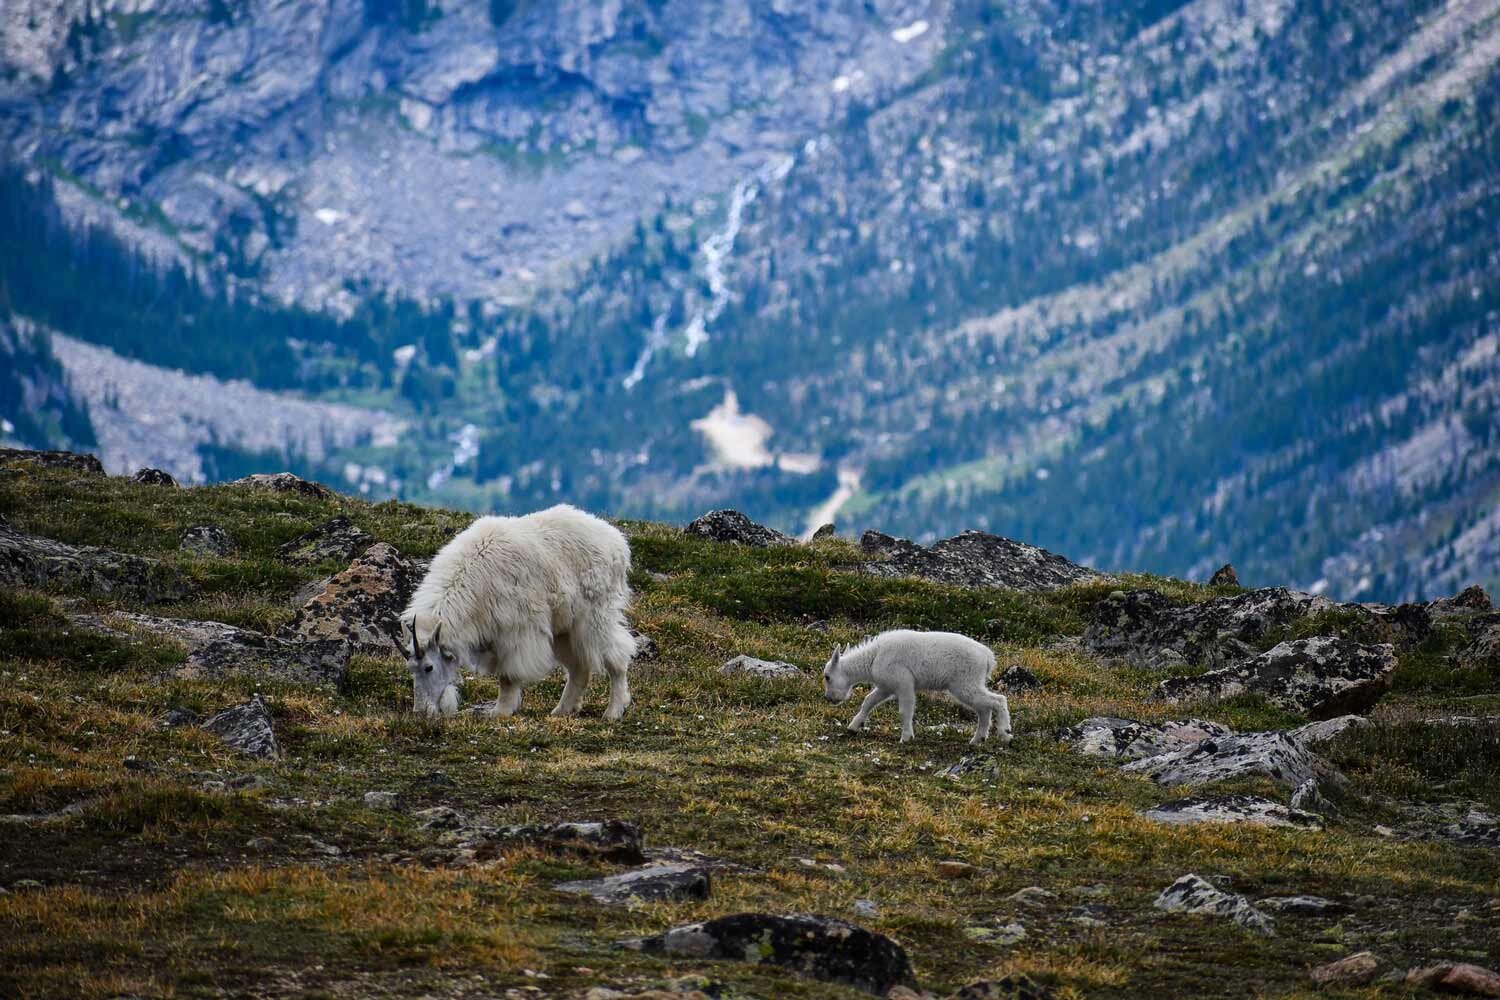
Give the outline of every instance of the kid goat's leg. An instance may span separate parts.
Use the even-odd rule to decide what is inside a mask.
[[[911,679],[907,679],[898,685],[896,693],[901,720],[901,742],[908,742],[914,738],[914,717],[916,705],[916,693],[914,684]]]
[[[895,696],[892,692],[876,686],[869,693],[863,701],[858,711],[848,725],[848,730],[852,732],[862,731],[866,726],[868,718],[872,711]]]
[[[994,702],[992,694],[980,686],[966,690],[950,692],[953,697],[976,715],[976,727],[970,745],[978,745],[984,742],[989,736],[994,709]]]

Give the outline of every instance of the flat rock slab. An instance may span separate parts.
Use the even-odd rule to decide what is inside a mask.
[[[1141,816],[1158,822],[1176,825],[1211,823],[1242,824],[1314,830],[1322,829],[1321,819],[1316,815],[1292,809],[1264,797],[1249,795],[1228,795],[1184,799],[1160,805],[1142,812]]]
[[[43,467],[67,470],[91,475],[104,476],[105,470],[99,459],[93,455],[65,451],[47,450],[13,449],[0,449],[0,464],[23,463],[32,463]]]
[[[91,546],[76,546],[24,533],[0,521],[0,586],[21,587],[50,590],[81,591],[149,603],[178,600],[196,591],[195,585],[176,570],[153,559]]]
[[[312,566],[326,561],[349,562],[375,542],[373,536],[352,524],[348,517],[339,514],[277,548],[277,558],[284,563],[297,566]]]
[[[1314,968],[1309,974],[1313,982],[1321,986],[1361,986],[1372,982],[1379,973],[1383,964],[1373,952],[1363,951]]]
[[[741,654],[724,663],[720,668],[719,673],[725,675],[745,675],[765,679],[799,678],[803,676],[801,669],[792,664],[778,661],[768,661]]]
[[[1221,891],[1206,880],[1194,874],[1186,874],[1162,891],[1154,902],[1155,907],[1163,911],[1210,915],[1228,918],[1248,930],[1267,935],[1274,933],[1274,920],[1251,904],[1245,897]]]
[[[271,474],[255,474],[226,483],[225,486],[241,488],[254,488],[294,494],[309,498],[326,500],[334,498],[334,492],[321,484],[309,481],[287,472]]]
[[[270,712],[257,694],[249,701],[228,708],[212,716],[202,723],[202,728],[217,735],[229,747],[250,756],[265,758],[276,758],[280,756],[280,749],[275,735]]]
[[[1287,914],[1308,916],[1339,913],[1348,909],[1343,904],[1321,897],[1310,895],[1298,895],[1286,897],[1270,897],[1257,901],[1255,905],[1261,910],[1277,914]]]
[[[554,888],[562,892],[588,896],[597,901],[608,904],[626,904],[637,901],[707,900],[711,891],[711,868],[690,863],[666,863],[649,865],[601,878],[558,883]]]
[[[235,675],[248,675],[299,683],[325,684],[341,690],[346,682],[350,650],[342,641],[291,641],[217,622],[155,617],[138,613],[119,612],[100,615],[80,614],[69,616],[74,626],[132,639],[142,634],[182,643],[190,653],[184,663],[163,675],[181,679],[215,679]]]
[[[684,530],[686,534],[719,542],[739,543],[753,547],[796,544],[794,539],[774,529],[758,524],[739,511],[728,509],[722,509],[709,512],[690,522]]]
[[[970,531],[939,541],[928,547],[876,531],[867,531],[860,539],[861,549],[878,559],[860,564],[859,569],[869,574],[888,577],[912,576],[959,586],[1000,588],[1031,591],[1047,590],[1102,579],[1101,574],[1042,548],[983,532]]]
[[[1447,993],[1486,997],[1500,997],[1500,973],[1470,963],[1458,963],[1411,969],[1406,976],[1406,983]]]
[[[1149,700],[1173,704],[1200,699],[1220,700],[1246,693],[1257,693],[1278,706],[1319,719],[1368,710],[1387,690],[1397,662],[1392,644],[1367,645],[1341,638],[1324,636],[1280,643],[1270,650],[1236,664],[1200,676],[1171,678],[1162,682]]]
[[[625,946],[649,953],[700,959],[707,958],[730,959],[782,967],[819,980],[845,984],[881,997],[895,986],[914,984],[913,971],[903,948],[890,938],[835,918],[803,914],[778,915],[742,913],[674,928],[659,935],[625,942]]]
[[[1062,731],[1060,738],[1072,745],[1075,751],[1087,755],[1133,760],[1191,747],[1204,740],[1224,738],[1233,735],[1233,730],[1220,724],[1197,719],[1154,724],[1113,717],[1093,717]]]
[[[339,640],[350,644],[356,652],[379,656],[405,655],[394,637],[399,630],[399,618],[420,580],[422,566],[386,543],[376,543],[331,580],[302,606],[282,634],[286,637],[309,641]]]

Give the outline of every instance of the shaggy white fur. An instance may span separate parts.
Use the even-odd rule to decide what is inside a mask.
[[[902,725],[901,742],[912,740],[916,695],[918,690],[942,690],[976,714],[977,724],[971,743],[978,745],[989,737],[992,718],[997,718],[996,732],[1004,744],[1012,741],[1011,722],[1006,698],[989,690],[986,684],[995,664],[994,652],[979,642],[955,633],[890,630],[845,650],[836,646],[823,671],[825,697],[838,704],[848,700],[855,684],[870,684],[874,686],[848,727],[850,731],[862,731],[872,710],[894,697],[898,702]]]
[[[404,638],[413,640],[408,662],[414,678],[414,701],[418,710],[447,716],[456,712],[460,665],[499,679],[495,713],[509,716],[518,709],[524,688],[548,676],[560,662],[567,671],[567,683],[553,715],[572,715],[577,713],[591,676],[607,671],[611,692],[604,718],[617,721],[630,703],[627,674],[636,643],[623,618],[630,595],[627,580],[631,557],[627,539],[609,523],[565,504],[520,517],[481,516],[440,550],[401,618]]]

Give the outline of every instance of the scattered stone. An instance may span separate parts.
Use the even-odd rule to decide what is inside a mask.
[[[991,753],[967,753],[956,762],[936,772],[941,776],[956,778],[975,773],[980,773],[992,780],[998,779],[1000,771],[1000,760]]]
[[[814,541],[835,537],[837,530],[835,524],[830,522],[821,525],[812,533],[811,540]]]
[[[686,526],[685,532],[690,535],[718,542],[733,542],[755,547],[794,544],[795,540],[776,530],[756,523],[738,511],[729,508],[707,512]]]
[[[1020,905],[1034,908],[1043,907],[1050,901],[1056,899],[1056,894],[1038,886],[1028,886],[1016,891],[1007,897],[1008,901]]]
[[[152,761],[133,754],[126,756],[122,762],[123,767],[128,770],[149,774],[159,773],[160,767]]]
[[[399,618],[421,578],[421,567],[387,543],[376,543],[344,570],[332,577],[324,588],[304,605],[283,632],[286,637],[308,640],[339,640],[350,644],[355,652],[381,656],[405,656],[404,649],[395,638],[399,631]]]
[[[641,662],[656,662],[660,657],[660,652],[657,644],[653,638],[633,628],[628,629],[636,642],[634,660]]]
[[[1500,820],[1479,803],[1454,800],[1432,805],[1410,805],[1403,809],[1408,818],[1399,829],[1388,829],[1387,836],[1399,836],[1404,839],[1448,842],[1468,846],[1500,848]]]
[[[1328,816],[1336,816],[1338,811],[1331,801],[1324,797],[1317,779],[1309,778],[1298,785],[1293,792],[1290,803],[1292,809]]]
[[[1208,914],[1232,919],[1242,927],[1260,934],[1274,934],[1274,920],[1259,910],[1242,896],[1223,892],[1195,874],[1186,874],[1162,891],[1154,902],[1155,908],[1168,912],[1178,912],[1194,914]]]
[[[1500,997],[1500,974],[1485,968],[1466,963],[1444,964],[1423,968],[1413,968],[1407,973],[1406,980],[1408,984],[1446,992],[1487,997]]]
[[[1321,828],[1321,820],[1313,814],[1291,809],[1269,799],[1252,795],[1232,795],[1183,799],[1157,806],[1142,812],[1143,817],[1159,822],[1176,825],[1210,823],[1244,824],[1316,830]]]
[[[913,576],[959,586],[1002,588],[1020,590],[1047,590],[1100,579],[1100,574],[1044,549],[983,532],[970,531],[938,541],[929,548],[873,530],[864,532],[859,544],[866,553],[879,558],[859,565],[862,572],[885,577]]]
[[[189,652],[186,662],[165,672],[162,676],[180,679],[219,679],[236,675],[248,675],[297,683],[327,684],[342,690],[347,676],[349,648],[339,641],[295,642],[217,622],[167,618],[128,612],[115,612],[102,615],[74,614],[69,620],[78,627],[134,641],[142,634],[183,644]]]
[[[1015,945],[1027,937],[1027,931],[1021,923],[1013,923],[997,926],[970,926],[963,929],[965,937],[978,943],[989,944],[1004,947]]]
[[[1011,693],[1016,693],[1038,689],[1043,685],[1035,673],[1018,664],[1013,664],[1000,674],[999,683],[1004,690]]]
[[[225,556],[234,552],[237,547],[232,537],[221,527],[211,524],[190,526],[182,531],[179,542],[179,548],[183,551],[198,555]]]
[[[1279,914],[1286,914],[1308,916],[1337,913],[1348,909],[1344,905],[1322,897],[1307,895],[1284,897],[1271,897],[1260,900],[1255,904],[1258,908]]]
[[[0,466],[15,463],[30,463],[48,468],[61,469],[104,477],[105,471],[99,459],[95,455],[63,451],[51,450],[7,449],[0,449]]]
[[[904,950],[892,939],[835,918],[804,914],[778,915],[743,913],[671,929],[653,937],[624,942],[629,947],[649,953],[699,958],[719,958],[750,961],[787,968],[817,979],[844,984],[881,996],[897,985],[914,984],[913,972]]]
[[[1366,645],[1342,638],[1325,636],[1281,643],[1270,650],[1243,662],[1199,676],[1171,678],[1162,682],[1149,700],[1176,704],[1186,700],[1205,699],[1220,700],[1248,692],[1259,693],[1278,706],[1319,719],[1368,710],[1387,689],[1397,661],[1392,644]]]
[[[1213,573],[1209,581],[1209,586],[1239,587],[1240,583],[1235,568],[1227,563]]]
[[[1382,963],[1374,953],[1369,951],[1363,951],[1317,967],[1311,970],[1310,976],[1314,982],[1321,986],[1361,986],[1372,982],[1380,972]]]
[[[711,888],[710,868],[691,864],[674,863],[649,865],[603,878],[559,883],[554,888],[561,892],[586,895],[599,902],[609,904],[625,904],[636,900],[657,901],[704,900],[709,897]]]
[[[246,843],[246,847],[252,850],[261,851],[268,851],[274,849],[277,845],[277,841],[273,838],[266,836],[259,836],[250,839]]]
[[[1500,664],[1500,625],[1494,625],[1480,632],[1474,639],[1455,654],[1453,658],[1454,664],[1462,669],[1476,671],[1495,667]]]
[[[146,467],[140,469],[132,476],[132,481],[140,484],[172,488],[177,488],[179,484],[169,473],[159,469]]]
[[[224,484],[230,487],[267,489],[279,492],[294,493],[305,497],[324,500],[333,499],[335,495],[331,490],[320,484],[306,480],[287,472],[271,474],[254,474]]]
[[[184,726],[197,726],[202,718],[190,710],[174,708],[167,711],[161,720],[161,727],[166,728],[178,728]]]
[[[1241,734],[1214,740],[1205,740],[1189,748],[1142,759],[1124,765],[1124,770],[1143,774],[1163,785],[1198,786],[1242,777],[1264,777],[1292,789],[1310,779],[1326,778],[1336,780],[1337,773],[1330,765],[1311,751],[1290,732],[1266,732]]]
[[[936,869],[939,875],[948,879],[970,878],[982,873],[982,869],[968,863],[956,860],[943,860],[938,862]]]
[[[524,841],[554,849],[565,849],[635,863],[645,860],[644,839],[640,828],[635,824],[620,820],[607,820],[595,822],[564,822],[503,827],[493,832],[493,839]]]
[[[310,566],[329,561],[350,561],[374,543],[374,537],[351,523],[347,516],[340,515],[328,520],[279,547],[277,551],[277,558],[286,564],[298,566]]]
[[[269,711],[257,693],[251,700],[221,711],[202,723],[202,728],[217,735],[230,748],[251,756],[267,758],[279,758],[280,752]]]
[[[152,559],[92,546],[77,546],[23,533],[7,523],[0,523],[0,586],[49,590],[82,591],[146,603],[155,603],[180,599],[195,591],[196,587],[177,570]]]
[[[742,674],[764,679],[802,678],[802,670],[791,663],[762,660],[742,653],[724,663],[719,670],[720,674],[727,675]]]
[[[468,820],[462,813],[452,807],[440,805],[420,810],[413,813],[413,817],[420,821],[420,828],[424,830],[434,830],[449,831],[462,829],[468,825]]]
[[[396,792],[376,790],[364,792],[363,801],[364,805],[368,808],[380,810],[396,810],[399,806],[399,797]]]
[[[871,918],[878,916],[880,911],[878,906],[874,901],[867,899],[856,899],[850,907],[857,914],[864,917]]]
[[[1050,988],[1038,984],[1023,974],[1012,974],[997,980],[980,981],[966,985],[951,995],[947,1000],[1052,1000],[1056,993]]]

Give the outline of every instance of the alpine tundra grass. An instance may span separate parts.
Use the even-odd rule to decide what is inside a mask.
[[[940,996],[971,980],[1023,972],[1063,997],[1307,995],[1309,967],[1369,947],[1400,968],[1440,960],[1500,964],[1500,859],[1494,850],[1385,836],[1393,799],[1458,794],[1500,810],[1500,747],[1494,733],[1428,724],[1433,715],[1500,715],[1500,689],[1404,660],[1371,729],[1345,736],[1330,752],[1352,781],[1337,797],[1344,816],[1322,832],[1245,826],[1163,827],[1137,814],[1182,794],[1065,750],[1056,730],[1089,715],[1180,719],[1183,710],[1144,702],[1162,674],[1100,666],[1061,639],[1080,634],[1092,607],[1120,585],[1157,587],[1179,598],[1207,599],[1215,590],[1146,577],[1038,594],[963,589],[845,572],[865,556],[845,540],[758,550],[694,540],[665,525],[623,523],[634,553],[632,624],[657,642],[659,657],[635,663],[635,706],[623,722],[546,715],[562,684],[551,678],[515,718],[422,719],[411,712],[411,684],[399,658],[354,657],[345,691],[242,679],[157,679],[185,654],[171,643],[131,643],[70,628],[69,610],[140,610],[86,596],[0,591],[0,815],[8,816],[0,864],[0,996],[575,997],[596,986],[641,991],[698,976],[725,997],[855,997],[854,991],[759,965],[651,957],[617,947],[617,941],[740,910],[826,913],[892,936],[907,949],[922,985]],[[154,612],[272,630],[291,619],[290,595],[341,566],[286,567],[274,549],[337,512],[410,556],[431,556],[469,514],[226,488],[173,490],[35,469],[0,472],[0,513],[21,531],[162,558],[201,584],[197,596]],[[937,773],[966,752],[972,717],[944,700],[925,701],[912,743],[887,730],[846,735],[847,712],[822,698],[817,673],[830,648],[894,626],[963,632],[1037,674],[1042,688],[1011,695],[1015,742],[984,749],[990,764],[956,779]],[[699,851],[744,866],[717,876],[709,900],[613,907],[553,891],[554,883],[615,870],[609,861],[502,842],[464,853],[413,814],[441,804],[494,824],[619,817],[642,825],[650,844]],[[1317,894],[1346,904],[1337,916],[1281,917],[1276,936],[1255,936],[1226,921],[1165,914],[1150,905],[1161,889],[1191,870],[1249,896]],[[159,724],[171,708],[207,714],[259,692],[273,713],[283,756],[271,762],[236,756],[205,730]],[[235,556],[191,560],[176,551],[181,529],[208,521],[228,527],[239,546]],[[1257,699],[1194,708],[1195,714],[1242,729],[1300,721]],[[786,681],[719,675],[718,665],[739,652],[798,664],[806,676]],[[1016,922],[1027,936],[1006,947],[974,931]],[[396,792],[399,810],[365,805],[370,790]],[[942,878],[943,860],[976,866],[969,879]],[[1285,796],[1284,790],[1247,780],[1225,790]],[[1322,995],[1407,995],[1404,985]],[[476,680],[466,698],[495,697],[493,681]],[[1053,896],[1021,902],[1011,894],[1033,885]]]

